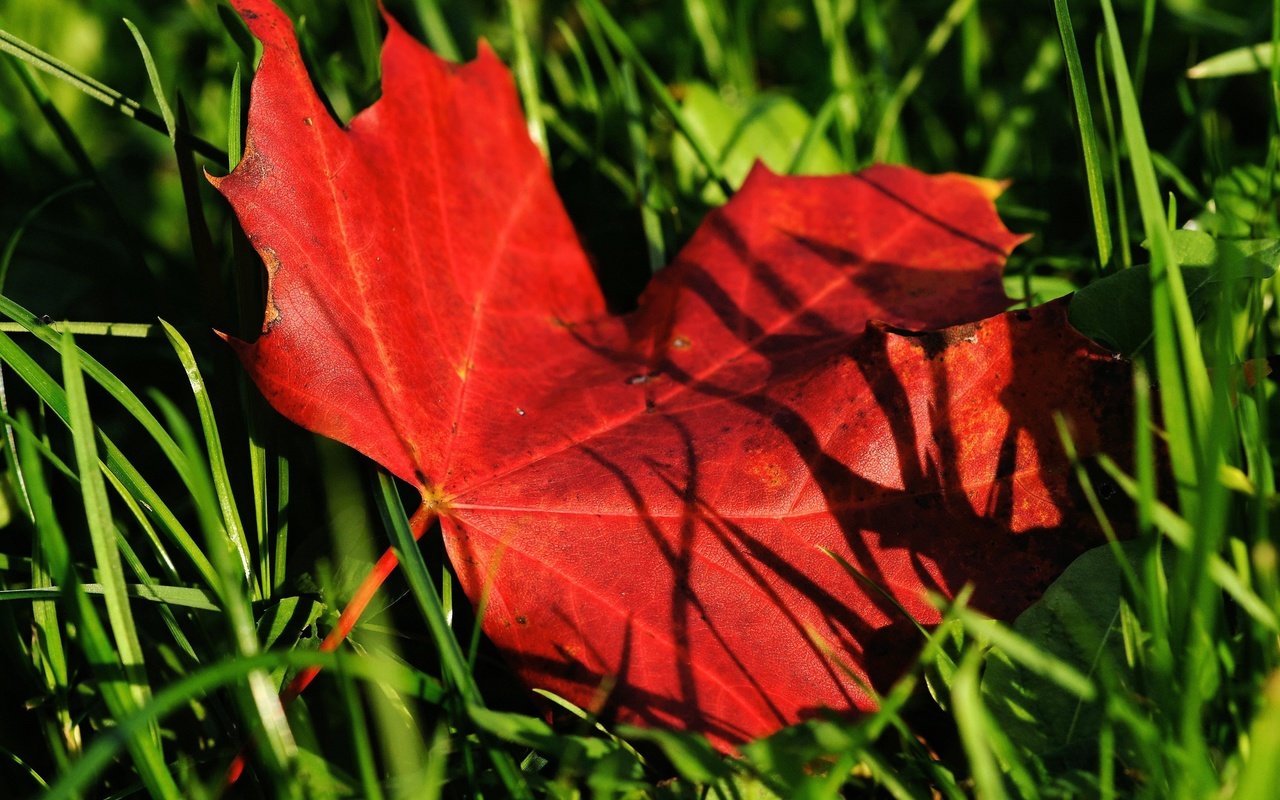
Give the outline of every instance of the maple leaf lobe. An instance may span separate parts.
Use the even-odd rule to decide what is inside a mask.
[[[438,456],[448,452],[468,376],[497,354],[485,351],[513,316],[539,314],[573,320],[604,313],[599,291],[537,150],[529,143],[509,75],[487,47],[467,66],[450,65],[413,41],[392,19],[383,53],[384,96],[343,129],[327,115],[303,68],[288,18],[268,1],[248,0],[237,5],[256,14],[246,22],[265,47],[254,83],[245,159],[216,186],[233,203],[254,246],[273,251],[269,318],[259,341],[234,345],[277,409],[312,429],[351,444],[406,480],[440,486],[448,469]],[[382,374],[378,382],[363,379],[372,364]],[[530,291],[544,303],[521,308]],[[547,276],[534,288],[522,273]],[[276,325],[292,316],[295,326]]]

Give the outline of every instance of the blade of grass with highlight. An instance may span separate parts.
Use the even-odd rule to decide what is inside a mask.
[[[1084,166],[1089,195],[1100,268],[1105,271],[1111,263],[1112,248],[1110,219],[1108,213],[1105,194],[1105,184],[1099,155],[1097,132],[1094,125],[1089,97],[1082,64],[1069,11],[1066,0],[1053,0],[1054,10],[1063,47],[1065,53],[1071,92],[1081,139]]]
[[[128,386],[88,353],[80,351],[79,358],[83,372],[118,402],[143,428],[164,454],[187,488],[193,489],[191,473],[192,467],[167,432],[151,412]],[[61,347],[61,330],[69,327],[64,323],[47,324],[29,311],[6,297],[0,296],[0,313],[19,325],[41,342],[56,350]],[[75,333],[77,325],[105,325],[104,332],[110,334],[112,323],[71,323],[68,330]],[[141,329],[128,328],[129,335],[142,333]],[[146,333],[150,337],[154,329],[148,326]]]
[[[216,421],[206,387],[189,345],[173,327],[161,319],[162,325],[185,371],[195,399],[203,433],[210,481],[220,509],[219,516],[206,513],[203,517],[207,546],[218,577],[218,595],[235,649],[244,657],[256,656],[261,649],[251,609],[251,600],[259,597],[240,519],[231,487]],[[268,672],[256,671],[248,675],[247,684],[237,695],[244,715],[250,722],[262,757],[269,773],[277,786],[286,787],[288,796],[296,796],[300,789],[291,778],[299,751]]]
[[[786,174],[797,174],[813,149],[826,136],[826,132],[835,118],[839,107],[838,98],[833,96],[827,100],[813,117],[789,164],[786,169]]]
[[[1106,127],[1112,188],[1115,198],[1117,245],[1114,250],[1120,268],[1127,268],[1133,266],[1126,196],[1121,157],[1121,145],[1113,110],[1111,94],[1106,63],[1108,55],[1104,36],[1100,34],[1095,38],[1094,47],[1096,71],[1104,122]]]
[[[140,707],[148,702],[150,695],[144,657],[125,582],[120,552],[116,543],[115,525],[99,463],[94,424],[91,417],[77,348],[71,335],[65,333],[62,348],[63,378],[67,396],[68,414],[86,519],[103,596],[106,602],[108,624],[123,671],[123,678],[133,695],[135,705]],[[158,729],[149,732],[158,747],[160,741]]]
[[[463,59],[438,0],[414,0],[413,4],[426,39],[432,50],[447,60],[458,63]]]
[[[100,434],[99,440],[105,464],[127,490],[145,504],[169,536],[179,547],[197,569],[210,587],[217,585],[212,565],[168,506],[127,459],[110,438]],[[71,426],[65,391],[24,351],[6,335],[0,333],[0,360],[9,366],[41,399],[60,420]],[[152,416],[151,423],[173,447],[180,464],[186,460]],[[81,366],[92,376],[94,362],[81,352]],[[0,296],[0,312],[10,302]],[[136,396],[128,394],[137,403]]]
[[[542,105],[538,83],[537,70],[526,19],[526,9],[522,8],[525,0],[505,0],[507,16],[510,23],[514,48],[514,69],[517,86],[522,99],[529,137],[542,153],[544,159],[549,159],[546,131],[541,115]]]
[[[378,14],[381,4],[375,0],[346,0],[352,37],[355,41],[362,74],[362,83],[367,87],[372,87],[377,85],[381,75],[381,63],[380,59],[381,41],[378,20]]]
[[[351,745],[356,757],[357,768],[362,794],[368,800],[385,800],[379,781],[373,751],[370,742],[371,737],[367,718],[355,687],[348,673],[339,669],[334,672],[341,686],[343,703],[346,707],[348,716],[351,720]]]
[[[33,537],[31,563],[31,590],[46,593],[52,592],[56,597],[35,598],[31,606],[33,634],[31,650],[36,669],[43,677],[45,688],[52,697],[53,712],[57,723],[58,737],[49,736],[56,761],[60,769],[65,769],[69,754],[78,754],[81,747],[81,731],[72,716],[69,702],[70,686],[70,674],[59,609],[55,599],[59,593],[52,567],[45,554],[44,536],[38,534]],[[6,453],[11,458],[10,465],[16,477],[22,477],[22,465],[17,449],[16,439],[10,439],[7,444],[11,451]],[[34,508],[29,499],[25,509],[32,526],[36,523]],[[1,596],[16,590],[5,590]]]
[[[276,505],[274,517],[274,552],[273,569],[274,589],[276,593],[283,587],[287,571],[287,550],[289,526],[290,480],[290,462],[284,454],[276,454]]]
[[[1144,227],[1152,255],[1151,273],[1156,373],[1160,384],[1165,428],[1175,432],[1169,439],[1170,462],[1183,510],[1193,517],[1198,503],[1193,488],[1199,481],[1199,456],[1197,443],[1205,440],[1210,399],[1209,380],[1199,349],[1195,326],[1166,218],[1133,84],[1130,78],[1111,0],[1101,0],[1120,110],[1121,126],[1126,141]]]
[[[836,0],[813,0],[820,31],[824,42],[830,51],[828,72],[832,93],[828,100],[838,124],[838,144],[844,163],[852,168],[857,162],[854,138],[862,122],[862,114],[859,105],[859,76],[850,50],[848,30],[856,9],[856,5],[841,3]]]
[[[1256,553],[1265,546],[1271,546],[1270,533],[1270,510],[1275,507],[1276,493],[1276,475],[1271,447],[1271,420],[1268,411],[1268,388],[1264,379],[1257,377],[1252,381],[1248,398],[1241,406],[1241,439],[1248,445],[1246,450],[1248,477],[1259,490],[1251,509],[1252,514],[1251,549]],[[1268,352],[1264,290],[1261,284],[1250,289],[1250,313],[1254,327],[1250,356],[1256,369],[1265,372]],[[1280,0],[1275,0],[1275,32],[1280,36]]]
[[[956,608],[954,614],[973,636],[998,647],[1013,660],[1083,701],[1093,701],[1098,695],[1097,688],[1092,680],[1073,666],[1052,655],[1005,625],[966,608]]]
[[[153,92],[160,110],[160,114],[164,129],[172,143],[176,143],[177,129],[174,114],[165,98],[163,88],[151,53],[140,31],[134,23],[127,18],[123,20],[132,35],[140,51]]]
[[[1274,673],[1267,678],[1263,690],[1263,707],[1254,721],[1249,733],[1251,755],[1239,777],[1236,792],[1233,796],[1239,800],[1268,800],[1273,797],[1277,786],[1280,782],[1280,675]]]
[[[1269,72],[1272,68],[1275,49],[1271,41],[1254,45],[1235,48],[1203,60],[1188,69],[1186,74],[1188,78],[1198,80],[1248,74],[1256,72]]]
[[[187,375],[196,403],[201,426],[205,439],[207,460],[220,511],[220,524],[227,542],[234,551],[240,562],[246,582],[255,599],[261,599],[260,587],[256,584],[243,526],[234,495],[210,398],[191,349],[185,340],[168,322],[159,321]]]
[[[1224,592],[1233,598],[1254,621],[1272,632],[1280,632],[1280,618],[1272,608],[1250,588],[1246,580],[1215,552],[1203,556],[1202,568],[1206,576]],[[1154,527],[1181,550],[1190,553],[1194,551],[1197,534],[1195,527],[1170,507],[1159,501],[1153,501],[1149,509]],[[1139,497],[1140,486],[1112,461],[1104,457],[1099,459],[1099,464],[1124,492],[1133,498]]]
[[[17,452],[17,438],[26,438],[44,460],[44,463],[50,466],[73,483],[78,483],[78,475],[56,454],[48,443],[32,428],[29,417],[23,408],[18,411],[19,418],[0,412],[0,417],[13,435],[11,446],[15,459]],[[30,517],[29,491],[24,496],[28,500],[24,504]],[[21,465],[17,468],[21,471]]]
[[[394,479],[380,471],[375,503],[384,526],[392,536],[393,548],[388,554],[403,565],[404,573],[437,647],[445,676],[467,707],[484,708],[484,703],[472,671],[464,657],[457,639],[444,614],[440,599],[417,543],[434,517],[434,512],[425,506],[418,509],[411,520],[406,517]],[[516,798],[531,798],[532,794],[517,765],[505,751],[482,740],[482,747],[509,796]]]
[[[219,611],[220,607],[211,601],[208,596],[201,590],[189,587],[173,586],[151,586],[144,584],[124,584],[124,592],[130,598],[168,605],[207,611]],[[57,596],[62,589],[53,585],[34,586],[29,589],[14,589],[0,590],[0,602],[26,600],[49,600]],[[86,594],[105,596],[109,594],[109,588],[102,583],[87,583],[80,587]]]
[[[98,680],[97,685],[101,699],[114,718],[121,719],[135,712],[138,707],[135,694],[129,687],[121,662],[109,635],[88,595],[81,588],[73,568],[71,554],[55,513],[50,492],[44,482],[38,451],[24,438],[18,441],[19,456],[30,485],[36,533],[40,537],[53,577],[62,588],[64,600],[76,625],[75,641],[83,652]],[[150,725],[113,738],[128,748],[142,783],[154,797],[177,800],[181,795],[166,765],[164,755]]]
[[[1271,153],[1275,154],[1277,142],[1274,137],[1280,137],[1280,57],[1276,57],[1280,52],[1280,0],[1272,0],[1271,38],[1270,81],[1272,90],[1270,99],[1272,104],[1273,114],[1272,120],[1278,126],[1273,132]]]
[[[76,321],[50,322],[47,327],[55,333],[70,333],[76,336],[98,336],[133,339],[158,338],[158,331],[154,325],[143,323],[123,323]],[[15,322],[0,322],[0,333],[31,333],[30,328]]]
[[[318,651],[324,653],[336,651],[347,638],[382,585],[399,564],[395,547],[385,552],[361,582],[339,616],[338,621],[319,646]],[[320,672],[320,667],[316,666],[301,670],[286,686],[279,696],[280,704],[286,706],[298,697],[314,680]],[[415,541],[422,536],[434,518],[434,513],[424,506],[415,513],[412,523],[405,523],[410,541]],[[246,754],[243,750],[233,760],[226,772],[226,785],[230,786],[239,780],[247,763]],[[401,518],[403,509],[398,506]]]
[[[563,20],[556,20],[556,31],[561,36],[577,70],[577,84],[568,96],[562,96],[562,101],[572,101],[572,105],[581,105],[585,110],[597,113],[601,110],[601,91],[591,68],[588,57],[580,38],[571,26]],[[544,117],[548,108],[554,111],[554,106],[548,103],[543,108]],[[562,60],[555,56],[548,64]]]
[[[435,679],[397,661],[366,656],[302,651],[274,651],[250,656],[232,657],[204,668],[171,684],[156,694],[148,706],[118,719],[117,735],[101,738],[90,747],[72,770],[62,776],[44,800],[60,800],[74,797],[88,788],[121,749],[121,741],[181,710],[193,701],[219,689],[233,687],[253,674],[281,667],[294,668],[330,668],[342,670],[344,674],[433,704],[440,702],[445,692]]]
[[[980,677],[981,653],[975,648],[969,650],[959,665],[952,688],[952,702],[961,741],[968,759],[977,796],[986,800],[1003,800],[1007,795],[999,763],[990,743],[994,723],[982,704],[980,688]]]
[[[686,0],[683,4],[686,18],[700,48],[703,61],[714,81],[718,83],[727,83],[730,79],[727,66],[726,45],[723,29],[726,25],[726,10],[722,4],[709,2],[705,0]]]
[[[268,426],[267,417],[262,411],[260,400],[248,391],[245,382],[241,381],[241,406],[246,409],[247,442],[249,453],[250,479],[253,491],[254,524],[258,571],[255,579],[260,600],[271,597],[284,581],[287,541],[287,524],[282,524],[276,531],[272,532],[268,477],[268,456],[261,431]],[[287,465],[286,461],[283,482],[287,484]],[[287,487],[285,493],[287,504]]]
[[[231,86],[229,90],[229,107],[227,131],[227,158],[228,172],[233,171],[238,164],[242,157],[243,141],[243,116],[242,112],[243,96],[241,64],[237,63],[234,70]]]
[[[13,57],[71,85],[88,96],[106,105],[160,133],[168,134],[165,119],[114,89],[86,75],[4,30],[0,29],[0,51],[7,53]],[[225,160],[225,155],[215,146],[195,136],[192,141],[192,147],[202,154],[220,161]]]

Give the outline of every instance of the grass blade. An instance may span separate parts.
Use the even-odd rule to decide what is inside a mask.
[[[692,125],[687,121],[675,100],[661,79],[640,53],[627,33],[604,7],[600,0],[583,0],[583,5],[590,10],[592,18],[597,22],[612,45],[635,70],[659,104],[691,146],[711,178],[719,184],[726,197],[732,196],[733,188],[725,178],[719,164],[710,147]]]
[[[229,658],[177,681],[157,693],[149,705],[129,715],[121,715],[114,736],[102,737],[89,748],[82,759],[55,784],[43,800],[61,800],[73,797],[90,787],[91,783],[110,763],[125,741],[136,733],[184,708],[193,701],[221,688],[232,687],[254,673],[280,668],[331,667],[347,675],[432,703],[439,703],[445,692],[436,680],[399,662],[368,656],[355,657],[347,654],[293,651],[274,651],[254,655]]]
[[[83,93],[158,132],[168,134],[166,119],[145,108],[141,104],[106,85],[84,74],[4,30],[0,30],[0,51],[7,53],[21,61],[73,86]],[[220,162],[225,162],[225,155],[217,147],[198,137],[192,137],[191,146],[197,151]]]
[[[217,585],[213,566],[168,506],[127,459],[109,437],[100,434],[99,441],[103,450],[103,459],[107,467],[130,493],[146,506],[167,534],[179,547],[197,569],[209,587]],[[66,393],[36,362],[9,337],[0,332],[0,359],[15,371],[64,424],[70,425]],[[186,465],[186,458],[131,391],[125,390],[131,401],[151,419],[152,427],[164,438],[156,440],[170,443],[173,449],[172,454],[178,464]],[[79,357],[84,371],[92,376],[96,362],[82,352]],[[0,297],[0,312],[9,313],[5,310],[13,304],[5,298]],[[108,375],[113,382],[114,378],[97,364],[103,379]]]
[[[1280,619],[1272,608],[1248,586],[1246,580],[1215,552],[1202,556],[1202,569],[1208,577],[1224,592],[1233,598],[1254,621],[1272,632],[1280,632]],[[1152,525],[1182,551],[1193,553],[1198,536],[1194,526],[1163,502],[1154,499],[1148,509]],[[1141,485],[1122,471],[1111,459],[1101,458],[1099,464],[1126,494],[1135,499],[1141,496]]]
[[[529,137],[542,153],[544,159],[549,159],[546,131],[541,114],[542,105],[538,83],[537,71],[530,41],[530,36],[525,17],[525,0],[506,0],[507,14],[511,27],[515,63],[514,68],[517,83],[524,107]]]
[[[108,620],[115,646],[124,670],[124,677],[132,690],[136,706],[145,705],[150,695],[146,678],[145,661],[128,597],[120,554],[115,541],[115,525],[110,509],[105,483],[101,474],[93,425],[76,347],[72,336],[66,334],[62,351],[62,364],[67,395],[69,419],[86,518],[107,610]],[[157,743],[159,731],[152,731]]]
[[[209,468],[220,511],[220,523],[227,542],[238,557],[247,585],[253,593],[254,599],[260,599],[262,595],[256,583],[243,527],[234,496],[217,425],[208,393],[193,353],[185,340],[169,323],[161,319],[160,323],[187,375],[196,402],[198,414],[205,440]]]
[[[393,545],[415,598],[424,616],[439,651],[445,674],[467,706],[483,708],[481,694],[452,629],[447,622],[438,594],[416,542],[422,531],[412,529],[399,498],[394,479],[380,472],[376,502],[384,524],[392,536]],[[511,756],[496,746],[486,745],[487,755],[510,797],[525,798],[532,796],[527,784]]]
[[[166,101],[162,85],[151,52],[138,28],[133,22],[126,18],[122,21],[128,28],[138,47],[158,105],[164,128],[171,142],[176,144],[177,136],[177,128],[173,112]]]
[[[849,44],[849,27],[856,12],[856,6],[829,0],[815,0],[814,5],[821,34],[830,52],[828,71],[832,94],[828,101],[838,122],[840,152],[847,167],[854,168],[858,156],[854,150],[854,138],[862,122],[862,114],[859,106],[860,92],[859,77]]]
[[[414,0],[414,6],[426,39],[432,50],[449,61],[458,62],[462,59],[461,53],[451,32],[437,0]]]
[[[1275,48],[1272,42],[1268,41],[1254,45],[1236,48],[1201,61],[1187,70],[1187,77],[1198,80],[1212,78],[1219,78],[1268,71],[1272,68]]]
[[[1066,58],[1071,89],[1081,140],[1083,157],[1098,252],[1100,269],[1106,270],[1111,261],[1111,230],[1105,195],[1105,183],[1099,156],[1097,132],[1093,122],[1091,106],[1079,51],[1066,0],[1053,0],[1055,13]]]
[[[649,151],[649,146],[630,63],[625,63],[621,72],[622,77],[623,103],[627,113],[627,126],[630,140],[636,191],[633,201],[638,205],[641,217],[650,270],[655,273],[668,263],[661,221],[652,206],[650,194],[653,181],[653,166]]]
[[[978,798],[985,800],[1001,800],[1007,796],[998,760],[990,744],[993,724],[982,703],[980,685],[981,654],[977,649],[970,649],[961,662],[955,676],[952,691],[952,702],[962,744],[969,761]]]
[[[1204,362],[1199,352],[1195,326],[1168,226],[1133,84],[1129,74],[1111,0],[1101,0],[1120,110],[1121,126],[1127,144],[1146,235],[1151,247],[1152,298],[1157,374],[1162,390],[1161,396],[1166,429],[1191,435],[1173,435],[1169,441],[1171,463],[1183,510],[1193,516],[1198,500],[1188,487],[1197,486],[1198,464],[1197,441],[1204,441],[1211,393]]]
[[[137,339],[154,338],[158,335],[155,326],[144,323],[126,323],[71,321],[50,322],[47,328],[56,333],[70,333],[76,336],[101,336],[119,338],[133,338]],[[0,332],[9,333],[28,333],[32,332],[25,326],[15,322],[0,322]]]
[[[82,589],[73,569],[69,548],[55,513],[50,492],[44,483],[39,454],[26,438],[18,441],[20,458],[30,486],[36,532],[40,539],[52,574],[63,588],[63,594],[76,624],[76,640],[97,676],[100,696],[114,718],[120,719],[133,713],[138,708],[135,695],[126,682],[122,665],[96,609]],[[166,767],[164,756],[148,726],[114,738],[129,750],[143,784],[153,796],[167,800],[180,798],[176,783]]]
[[[191,466],[172,438],[147,407],[129,387],[89,354],[81,351],[79,357],[83,372],[112,396],[141,425],[160,448],[188,489],[193,489]],[[76,327],[60,323],[48,324],[7,297],[0,296],[0,312],[43,343],[54,349],[61,348],[61,330],[68,329],[75,332]],[[130,335],[143,332],[139,329],[127,329]],[[106,323],[80,323],[84,325],[109,325]],[[147,335],[152,335],[148,326]],[[103,330],[114,330],[109,327]]]
[[[128,597],[149,602],[207,611],[219,611],[220,607],[212,601],[204,591],[195,588],[178,586],[157,586],[145,584],[124,584],[123,588]],[[16,589],[0,590],[0,602],[24,600],[32,600],[43,601],[52,599],[62,590],[56,586],[34,586],[29,589]],[[81,584],[81,590],[90,595],[108,595],[110,590],[103,584],[99,583]]]
[[[1098,696],[1097,688],[1091,680],[1072,665],[1053,656],[1000,622],[983,616],[966,608],[959,607],[953,610],[953,614],[962,621],[965,627],[973,636],[997,646],[1012,659],[1082,700],[1091,701]]]
[[[926,41],[915,61],[905,74],[886,103],[877,129],[872,152],[872,161],[883,162],[889,159],[894,133],[898,130],[899,119],[909,99],[921,83],[928,66],[946,45],[955,29],[969,14],[976,0],[954,0],[951,4]]]

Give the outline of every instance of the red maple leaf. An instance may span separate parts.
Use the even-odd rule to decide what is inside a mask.
[[[524,680],[586,706],[605,678],[617,681],[609,703],[620,720],[702,731],[724,748],[828,709],[872,708],[858,680],[882,687],[919,645],[911,620],[937,622],[927,590],[947,596],[972,583],[974,606],[1006,619],[1026,607],[1074,556],[1096,542],[1085,508],[1074,499],[1052,415],[1064,414],[1083,455],[1126,438],[1128,368],[1071,330],[1061,303],[1006,315],[1001,266],[1017,242],[995,213],[990,182],[883,166],[835,178],[783,178],[758,168],[728,205],[712,213],[673,264],[656,277],[633,315],[611,316],[540,155],[530,142],[509,75],[488,49],[460,68],[435,57],[388,18],[383,97],[343,129],[327,114],[307,77],[288,18],[266,0],[234,0],[265,52],[254,83],[245,160],[217,186],[233,205],[271,276],[262,338],[234,346],[263,393],[287,418],[357,449],[422,491],[422,521],[436,515],[466,594],[488,593],[483,627]],[[839,555],[896,601],[868,587],[825,551]]]

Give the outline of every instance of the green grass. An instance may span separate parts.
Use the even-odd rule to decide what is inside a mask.
[[[1275,382],[1257,378],[1280,345],[1276,277],[1232,278],[1233,254],[1280,235],[1280,58],[1280,0],[1051,0],[686,0],[668,3],[388,1],[391,11],[443,55],[467,57],[483,35],[512,66],[536,136],[614,305],[621,309],[761,157],[778,171],[852,171],[880,159],[1014,180],[1000,207],[1013,229],[1036,234],[1009,263],[1009,293],[1033,304],[1103,279],[1095,319],[1148,319],[1136,369],[1133,459],[1077,463],[1077,480],[1105,528],[1137,526],[1137,538],[1088,555],[1015,625],[995,625],[954,601],[911,669],[862,720],[817,720],[744,747],[742,759],[723,759],[697,736],[609,727],[579,709],[563,709],[549,725],[482,638],[437,542],[413,545],[399,485],[350,452],[297,430],[266,408],[212,328],[249,335],[260,323],[260,266],[201,170],[222,174],[239,160],[255,43],[216,2],[6,0],[0,20],[0,238],[0,425],[0,655],[5,669],[0,774],[7,797],[214,797],[235,754],[255,742],[237,797],[453,797],[1272,797],[1280,762],[1280,552],[1276,547]],[[305,55],[331,108],[344,120],[377,96],[379,23],[372,0],[293,0]],[[389,542],[404,562],[339,655],[315,652],[360,578]],[[301,701],[282,713],[275,692],[298,669],[326,667]],[[1214,239],[1204,264],[1184,231],[1189,224]]]

